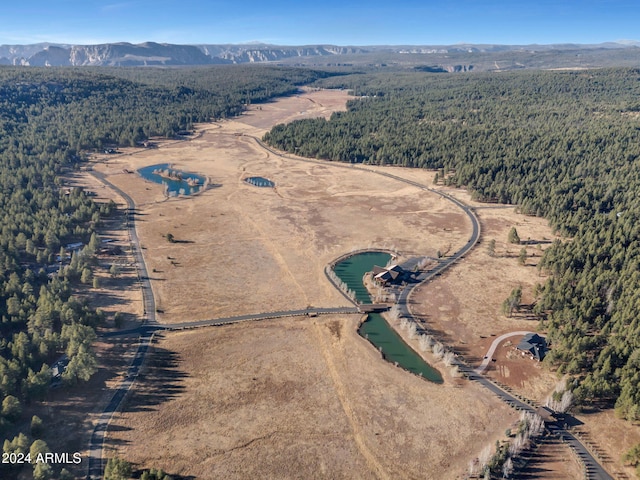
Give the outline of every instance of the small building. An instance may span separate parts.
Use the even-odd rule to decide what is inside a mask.
[[[80,250],[83,246],[83,243],[81,242],[77,242],[75,243],[71,243],[66,245],[66,247],[65,247],[67,251],[76,251]]]
[[[69,359],[66,355],[62,355],[56,362],[52,364],[50,368],[51,370],[51,374],[53,379],[59,379],[64,372],[69,363]]]
[[[114,256],[115,255],[120,255],[123,253],[121,247],[117,245],[112,245],[110,246],[106,246],[101,248],[99,251],[100,254],[110,255]]]
[[[392,283],[398,283],[402,280],[404,272],[402,268],[397,265],[393,265],[389,267],[381,267],[377,265],[373,267],[373,278],[376,283],[385,285]]]
[[[546,424],[555,423],[557,419],[556,418],[556,413],[550,408],[546,406],[539,406],[536,410],[536,414],[541,417]]]
[[[534,359],[541,361],[546,354],[547,348],[547,344],[545,339],[539,335],[534,333],[530,333],[525,335],[521,341],[516,348],[524,354],[529,354]]]

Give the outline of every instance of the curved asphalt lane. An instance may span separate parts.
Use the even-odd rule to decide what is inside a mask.
[[[516,336],[522,336],[535,333],[536,332],[524,331],[516,331],[512,332],[506,333],[498,337],[491,343],[490,347],[481,363],[474,371],[477,373],[482,373],[487,367],[490,363],[493,355],[499,344],[504,340],[511,337]]]
[[[402,292],[398,300],[401,314],[415,321],[415,317],[410,313],[410,297],[416,287],[438,275],[462,258],[467,252],[473,248],[479,239],[480,231],[479,221],[471,208],[457,199],[445,193],[427,187],[418,183],[384,172],[375,172],[435,193],[451,201],[463,210],[472,223],[472,233],[470,238],[463,247],[447,259],[440,261],[436,267],[418,277],[419,282],[408,286]],[[614,480],[604,469],[581,442],[573,435],[559,425],[549,425],[548,429],[554,435],[560,436],[576,453],[585,465],[587,479]],[[532,406],[515,397],[469,367],[458,361],[458,367],[463,374],[467,375],[470,380],[475,380],[493,393],[510,406],[517,409],[536,413],[536,409]]]
[[[410,310],[410,297],[416,287],[432,279],[440,274],[459,260],[474,247],[480,237],[480,224],[473,210],[463,202],[443,192],[428,187],[419,183],[390,173],[373,170],[364,167],[332,162],[332,166],[362,170],[388,177],[436,194],[450,201],[462,209],[472,223],[472,233],[466,244],[451,256],[440,260],[437,266],[430,270],[422,273],[418,278],[419,282],[408,285],[401,293],[397,302],[399,306],[401,315],[411,320],[416,321]],[[585,465],[585,474],[588,479],[599,480],[614,480],[596,460],[582,443],[573,435],[565,429],[557,425],[549,425],[549,429],[552,434],[560,436],[576,453]],[[476,381],[489,390],[509,405],[517,409],[537,413],[535,408],[510,394],[486,378],[458,360],[459,371],[470,379]],[[251,137],[262,147],[274,155],[293,160],[299,160],[314,163],[327,163],[311,159],[294,158],[278,152],[269,147],[256,137]]]
[[[90,171],[98,179],[115,190],[127,201],[129,213],[128,221],[132,242],[136,244],[135,254],[141,276],[143,299],[147,320],[143,326],[127,332],[133,333],[138,330],[141,334],[139,347],[126,379],[122,383],[103,412],[91,438],[88,478],[101,478],[103,470],[102,452],[104,440],[110,420],[135,380],[155,330],[161,329],[172,330],[219,325],[244,321],[291,316],[328,313],[358,313],[358,308],[314,309],[296,310],[248,315],[170,325],[160,325],[156,323],[154,298],[135,228],[134,214],[135,204],[127,194],[111,183],[100,172]],[[415,321],[415,318],[410,311],[410,297],[416,287],[440,274],[459,260],[476,245],[480,235],[480,224],[473,210],[463,202],[445,193],[399,176],[358,166],[334,163],[333,166],[361,170],[387,177],[439,195],[457,205],[470,219],[472,226],[472,233],[466,244],[451,256],[440,260],[437,266],[419,276],[417,283],[408,285],[401,293],[398,300],[401,314]],[[566,443],[571,446],[585,465],[587,479],[613,480],[610,476],[576,437],[559,425],[548,426],[551,433],[561,436]],[[459,370],[470,379],[478,382],[514,408],[535,413],[535,408],[510,394],[466,365],[458,361]],[[259,138],[251,136],[262,148],[279,157],[293,159],[280,153],[263,143]],[[327,163],[310,159],[294,158],[298,160],[314,163]],[[122,331],[104,335],[113,336],[126,333]]]

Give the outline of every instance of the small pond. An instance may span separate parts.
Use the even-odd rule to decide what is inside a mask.
[[[257,176],[258,177],[249,177],[244,179],[244,181],[254,186],[259,187],[267,187],[272,188],[276,185],[275,184],[274,182],[266,178]]]
[[[383,316],[377,313],[371,313],[359,329],[358,333],[380,349],[385,359],[391,362],[395,362],[404,369],[421,376],[435,383],[444,383],[439,371],[430,366],[421,356],[405,343],[399,335],[387,322]],[[374,265],[385,266],[391,257],[388,253],[380,252],[366,252],[354,255],[336,264],[334,270],[337,276],[346,283],[348,288],[354,291],[358,301],[362,303],[372,303],[371,298],[362,281],[364,274],[372,270]]]
[[[165,186],[165,193],[167,196],[190,195],[199,192],[205,185],[206,181],[206,177],[189,172],[185,172],[172,168],[170,164],[156,164],[139,169],[138,173],[145,179]]]

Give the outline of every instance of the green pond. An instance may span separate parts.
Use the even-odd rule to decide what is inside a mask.
[[[410,347],[403,340],[387,322],[381,314],[371,313],[359,329],[359,334],[367,339],[381,351],[385,359],[393,363],[397,362],[399,366],[415,374],[423,377],[435,383],[442,383],[443,379],[439,372],[424,361],[422,357]],[[364,274],[372,270],[374,265],[385,266],[391,257],[388,253],[380,252],[367,252],[352,256],[336,264],[334,270],[337,276],[347,284],[348,288],[354,291],[357,299],[362,303],[372,303],[370,296],[362,282]]]

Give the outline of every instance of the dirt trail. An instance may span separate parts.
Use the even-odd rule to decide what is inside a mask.
[[[290,266],[282,255],[276,244],[264,231],[257,222],[256,222],[241,209],[237,209],[237,215],[242,218],[243,221],[251,225],[253,229],[257,232],[264,245],[283,272],[285,272],[291,278],[292,282],[296,285],[297,289],[304,300],[305,305],[309,305],[309,299],[305,290],[300,284],[291,270]]]
[[[314,322],[314,324],[318,339],[318,344],[327,365],[329,373],[334,384],[337,395],[353,432],[354,439],[359,450],[365,459],[371,470],[379,479],[388,479],[390,478],[382,466],[366,445],[366,439],[359,426],[350,401],[348,393],[341,379],[332,357],[332,353],[326,344],[326,338],[322,331],[318,322]]]

